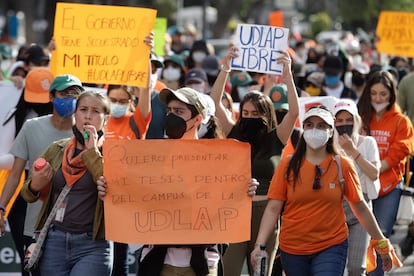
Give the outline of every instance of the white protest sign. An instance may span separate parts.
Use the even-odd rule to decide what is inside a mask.
[[[239,24],[234,39],[234,44],[239,50],[239,57],[232,60],[231,67],[233,70],[249,71],[274,74],[282,74],[283,70],[283,65],[276,62],[276,59],[282,54],[279,52],[288,48],[289,29],[265,25],[245,24]]]

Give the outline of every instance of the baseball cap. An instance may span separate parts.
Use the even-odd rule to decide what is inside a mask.
[[[232,87],[241,86],[246,86],[253,85],[257,84],[257,81],[253,80],[250,75],[246,72],[239,72],[232,77],[231,80]]]
[[[304,115],[304,117],[302,123],[306,121],[309,118],[315,116],[320,118],[332,128],[334,127],[334,118],[333,114],[329,111],[323,108],[319,107],[312,107],[314,108],[310,108]]]
[[[167,105],[167,100],[170,95],[172,95],[180,101],[187,104],[194,106],[198,112],[202,115],[203,119],[202,123],[206,123],[209,119],[208,114],[208,105],[205,98],[203,94],[191,88],[187,87],[183,87],[176,90],[173,90],[169,88],[165,88],[161,90],[159,94],[159,98],[161,102]]]
[[[202,69],[197,68],[193,68],[189,70],[185,76],[185,84],[186,84],[192,81],[203,82],[207,82],[207,77],[206,72]]]
[[[156,68],[160,68],[164,67],[164,66],[160,59],[159,59],[155,53],[151,52],[150,58],[151,62],[155,64]]]
[[[217,57],[213,55],[209,55],[204,58],[202,62],[202,67],[206,73],[208,75],[212,76],[216,76],[218,73],[220,69],[220,63]]]
[[[273,103],[275,110],[283,109],[285,110],[289,110],[289,107],[287,95],[287,86],[284,84],[278,84],[276,85],[275,85],[270,89],[269,96]]]
[[[359,113],[356,105],[355,102],[349,99],[340,99],[334,106],[334,113],[335,117],[336,115],[339,111],[347,111],[354,116]]]
[[[10,45],[6,43],[0,43],[0,54],[4,59],[8,59],[12,57],[12,49]]]
[[[312,72],[307,76],[306,81],[312,84],[316,87],[321,87],[324,79],[324,73],[322,72]]]
[[[359,72],[359,73],[364,75],[368,74],[370,70],[369,66],[365,63],[361,62],[360,62],[353,64],[352,69],[353,70]]]
[[[50,70],[43,68],[39,67],[34,69],[30,71],[26,77],[25,83],[24,96],[24,101],[32,103],[46,103],[50,102],[49,91],[50,86],[53,81],[54,77]]]
[[[45,54],[45,53],[42,47],[36,44],[33,44],[29,46],[25,53],[25,59],[26,63],[32,62],[34,64],[38,66],[40,66],[42,61],[49,61],[49,56]]]
[[[72,86],[78,86],[83,92],[84,90],[84,89],[81,82],[80,81],[76,76],[68,74],[64,74],[66,75],[60,75],[56,77],[50,86],[49,91],[52,92],[55,90],[60,91],[62,91]]]
[[[337,56],[327,56],[324,62],[323,66],[323,70],[326,74],[331,75],[335,75],[343,71],[343,63],[341,58]]]
[[[164,61],[164,65],[165,67],[167,62],[172,62],[179,65],[182,68],[184,68],[184,62],[182,58],[178,55],[175,55],[175,54],[165,58]]]

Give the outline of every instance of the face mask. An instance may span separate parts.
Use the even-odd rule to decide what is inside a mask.
[[[194,84],[190,84],[186,86],[189,87],[201,93],[204,93],[205,92],[204,85],[203,83],[192,83]]]
[[[314,128],[312,129],[308,129],[304,131],[303,135],[304,139],[309,146],[313,149],[318,149],[322,147],[326,144],[329,139],[329,135],[327,130],[322,130]]]
[[[124,116],[127,113],[129,105],[124,105],[113,103],[112,102],[110,106],[111,110],[111,116],[115,118],[119,118]]]
[[[249,87],[247,86],[241,86],[237,87],[237,89],[238,95],[240,100],[242,100],[244,97],[249,91]]]
[[[312,96],[319,96],[320,92],[320,88],[312,86],[307,86],[305,89],[305,91],[309,93],[311,97]]]
[[[150,87],[151,91],[153,91],[156,85],[158,79],[158,75],[156,72],[155,74],[151,74],[150,79]]]
[[[59,98],[55,97],[53,101],[54,108],[59,115],[64,118],[68,118],[72,116],[75,110],[76,106],[76,99],[75,99],[71,97]]]
[[[263,118],[241,118],[240,123],[240,130],[242,137],[242,141],[248,142],[251,144],[255,144],[258,142],[259,138],[264,131],[265,131],[266,127],[262,119]]]
[[[201,138],[205,136],[203,135],[206,135],[209,129],[208,128],[208,124],[201,124],[198,130],[198,137]]]
[[[277,123],[280,124],[283,120],[284,116],[285,117],[287,113],[287,111],[275,111],[276,119],[277,119]]]
[[[325,76],[325,84],[328,86],[335,86],[339,83],[340,79],[340,76]]]
[[[365,81],[365,78],[362,76],[358,75],[354,75],[353,77],[352,75],[352,82],[355,86],[359,87],[363,85]]]
[[[163,75],[166,80],[171,81],[175,81],[179,80],[179,79],[181,75],[180,69],[176,68],[169,66],[171,67],[167,67],[163,72]]]
[[[80,132],[76,126],[77,125],[73,125],[72,128],[73,133],[76,139],[81,145],[85,145],[85,139],[83,133]],[[97,131],[98,139],[99,140],[103,135],[104,134],[102,130],[98,130],[100,131]]]
[[[352,136],[353,130],[353,125],[343,125],[341,126],[336,126],[336,129],[339,135],[346,134],[350,137]]]
[[[187,129],[187,125],[186,121],[182,118],[172,113],[170,113],[165,117],[164,126],[165,130],[168,137],[172,139],[179,139],[183,136]]]
[[[195,52],[193,52],[192,57],[194,61],[194,62],[199,63],[201,63],[204,59],[206,57],[206,53],[205,52],[197,51]]]
[[[371,104],[375,111],[378,112],[382,111],[383,110],[388,107],[389,103],[385,103],[377,104],[372,102]]]

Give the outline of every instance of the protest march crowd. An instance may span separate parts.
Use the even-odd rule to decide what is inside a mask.
[[[209,139],[212,148],[216,140],[233,139],[249,145],[249,153],[236,158],[250,158],[249,178],[239,175],[201,175],[198,182],[209,185],[238,182],[251,213],[247,216],[250,239],[237,242],[176,244],[174,239],[165,244],[144,244],[137,249],[137,275],[213,275],[240,276],[245,263],[250,275],[383,275],[413,253],[414,239],[414,221],[409,221],[406,236],[398,246],[392,245],[389,239],[399,218],[403,191],[414,187],[412,157],[414,150],[414,97],[409,96],[414,83],[414,62],[412,58],[378,52],[375,38],[368,39],[347,32],[338,40],[319,41],[286,34],[288,29],[241,24],[237,34],[232,37],[226,53],[221,57],[193,26],[170,26],[165,36],[164,55],[157,55],[154,50],[154,33],[137,38],[148,57],[145,87],[132,86],[127,83],[83,83],[75,70],[54,76],[50,64],[57,47],[54,37],[46,47],[37,44],[23,45],[14,56],[9,44],[0,44],[2,64],[10,64],[0,74],[1,137],[0,142],[0,182],[3,188],[0,197],[0,236],[4,235],[8,225],[21,260],[21,275],[128,275],[128,243],[108,240],[106,225],[118,223],[104,221],[112,180],[105,172],[105,142],[112,141],[164,139],[197,140]],[[185,175],[168,175],[160,169],[166,163],[225,162],[227,168],[232,166],[228,154],[183,152],[168,161],[163,152],[154,152],[149,155],[127,155],[122,161],[125,166],[135,165],[138,171],[143,164],[153,163],[160,167],[159,176],[136,179],[136,185],[184,182]],[[162,201],[184,199],[187,191],[165,192],[161,190],[145,197]],[[271,40],[254,41],[255,31],[262,39],[267,30]],[[265,257],[265,271],[260,272],[258,257]],[[198,217],[199,227],[207,227],[204,217]],[[131,197],[118,196],[117,201],[131,201]],[[242,35],[248,30],[251,40]]]

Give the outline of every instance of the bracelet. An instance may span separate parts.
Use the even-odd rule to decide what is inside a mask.
[[[355,161],[357,161],[357,159],[362,155],[358,152],[357,156],[355,157],[354,158]]]
[[[226,70],[225,68],[224,70],[224,65],[222,64],[220,68],[221,70],[227,73],[230,73],[231,71],[231,69],[230,68]]]
[[[2,204],[0,204],[0,210],[3,211],[4,214],[5,212],[6,207]]]

